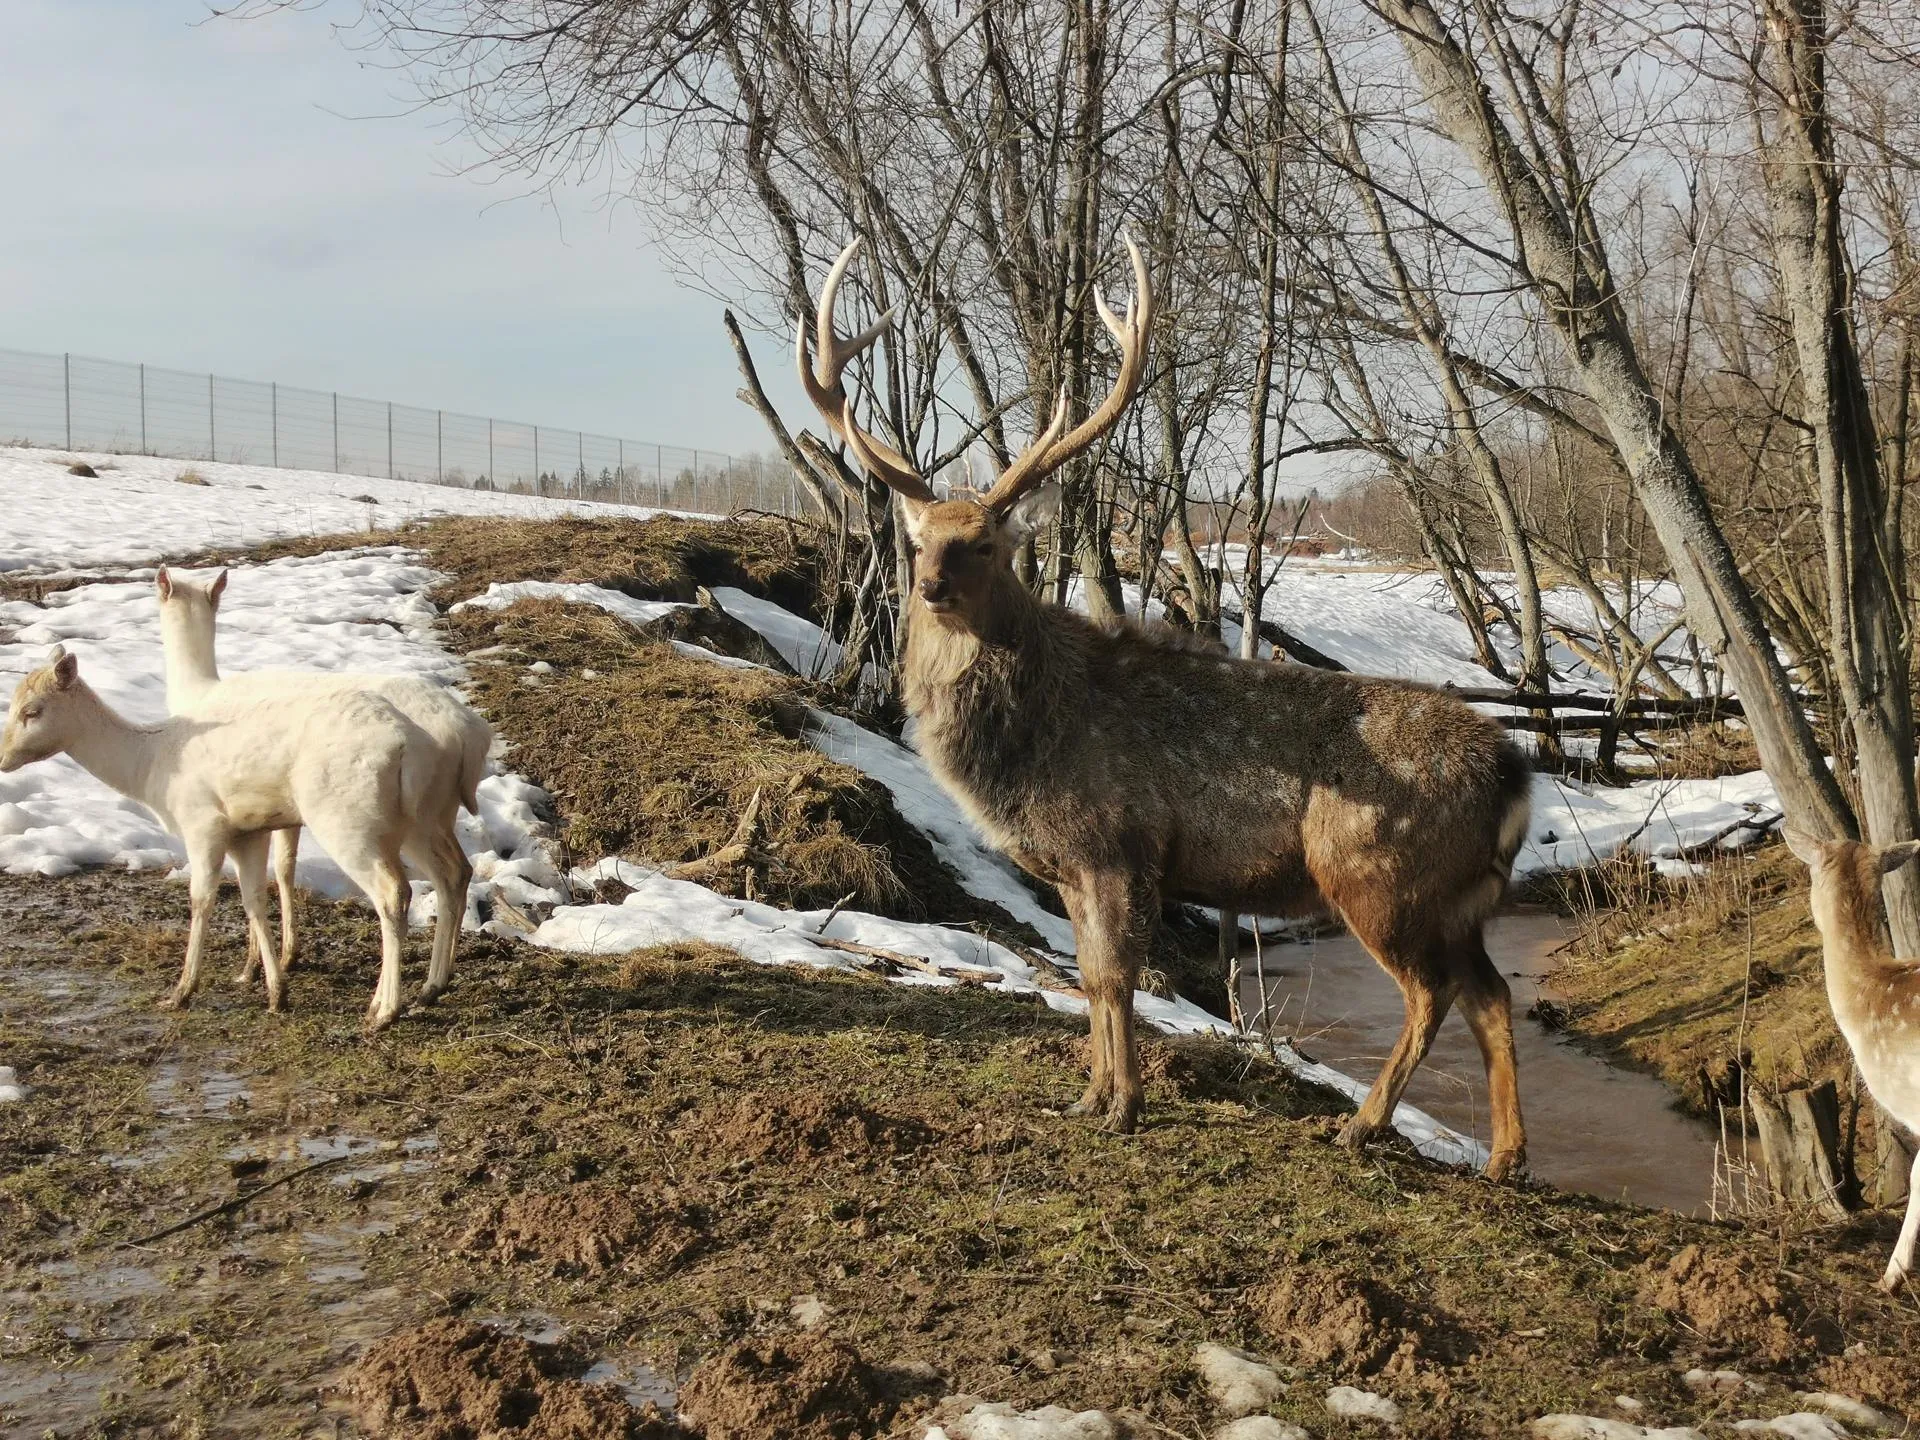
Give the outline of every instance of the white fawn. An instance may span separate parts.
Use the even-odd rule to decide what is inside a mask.
[[[452,690],[411,675],[368,673],[340,674],[278,670],[249,672],[222,678],[216,662],[216,616],[229,579],[224,569],[212,581],[199,581],[161,567],[156,576],[169,712],[188,713],[216,692],[231,700],[250,694],[292,695],[361,690],[381,696],[414,722],[458,768],[460,805],[478,816],[477,790],[494,737],[490,724]],[[281,970],[290,971],[298,950],[294,881],[300,833],[297,827],[272,832],[272,857],[282,924]],[[249,982],[259,955],[251,944],[239,981]]]
[[[1885,939],[1881,896],[1882,876],[1920,856],[1920,841],[1904,841],[1879,849],[1853,841],[1825,841],[1788,829],[1785,839],[1794,854],[1809,866],[1811,881],[1810,909],[1822,938],[1826,987],[1832,1012],[1869,1089],[1882,1108],[1910,1130],[1920,1130],[1920,961],[1896,959]],[[1889,1294],[1901,1288],[1911,1271],[1920,1224],[1920,1155],[1911,1170],[1906,1213],[1892,1257],[1879,1284]]]
[[[368,895],[380,917],[382,968],[366,1021],[370,1032],[386,1027],[401,1010],[401,961],[410,891],[401,857],[413,858],[432,879],[439,911],[423,1001],[431,1000],[448,984],[471,870],[453,829],[459,801],[458,771],[421,730],[387,700],[359,691],[304,696],[213,698],[195,712],[146,727],[129,722],[106,705],[80,676],[77,658],[56,645],[46,666],[27,675],[15,691],[0,745],[0,773],[65,753],[104,783],[148,807],[185,843],[189,859],[191,918],[185,964],[168,1006],[186,1006],[198,987],[207,931],[225,859],[234,856],[251,939],[262,953],[270,1011],[282,1008],[284,977],[274,953],[264,905],[269,833],[306,823],[346,875]]]

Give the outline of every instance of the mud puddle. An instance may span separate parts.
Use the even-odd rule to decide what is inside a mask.
[[[1668,1088],[1653,1077],[1618,1067],[1585,1051],[1529,1013],[1538,1002],[1558,999],[1544,981],[1566,936],[1559,918],[1544,910],[1522,910],[1498,917],[1487,929],[1488,952],[1512,988],[1516,1045],[1532,1175],[1559,1188],[1688,1213],[1706,1213],[1712,1200],[1715,1136],[1709,1126],[1678,1113]],[[1404,1011],[1398,988],[1351,935],[1339,934],[1293,944],[1264,944],[1270,1018],[1277,1034],[1295,1036],[1303,1053],[1370,1082],[1398,1036]],[[1482,1143],[1490,1139],[1483,1062],[1465,1021],[1456,1013],[1448,1017],[1404,1098]],[[1243,1007],[1251,1019],[1261,1006],[1252,946],[1243,953]]]

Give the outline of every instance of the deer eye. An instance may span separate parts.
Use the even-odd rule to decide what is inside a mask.
[[[39,718],[42,712],[42,707],[38,704],[24,707],[21,713],[23,719],[31,720]]]
[[[976,554],[982,557],[991,557],[995,552],[995,543],[989,540],[976,544],[974,548]]]

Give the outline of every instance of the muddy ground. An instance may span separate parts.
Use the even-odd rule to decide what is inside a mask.
[[[909,1435],[945,1390],[1030,1405],[1133,1407],[1164,1435],[1206,1436],[1219,1422],[1194,1370],[1194,1346],[1209,1340],[1256,1350],[1296,1376],[1272,1410],[1325,1437],[1380,1431],[1325,1413],[1327,1386],[1350,1381],[1400,1401],[1407,1435],[1510,1435],[1525,1418],[1639,1397],[1647,1420],[1699,1422],[1792,1409],[1788,1389],[1835,1389],[1904,1413],[1920,1406],[1920,1307],[1872,1289],[1894,1231],[1889,1216],[1818,1232],[1704,1223],[1445,1172],[1391,1143],[1356,1157],[1330,1144],[1337,1104],[1216,1043],[1149,1043],[1152,1121],[1139,1136],[1111,1137],[1056,1113],[1081,1086],[1082,1024],[1007,997],[749,966],[720,951],[681,948],[585,959],[469,935],[449,997],[369,1043],[358,1031],[377,949],[369,911],[307,900],[310,946],[281,1017],[225,979],[186,1015],[154,1010],[184,944],[185,890],[153,875],[0,879],[0,1051],[33,1092],[0,1112],[0,1436],[574,1436],[675,1434],[669,1422],[608,1400],[684,1400],[707,1437]],[[1681,1382],[1690,1366],[1741,1370],[1766,1396],[1710,1397]],[[216,973],[239,968],[239,918],[230,894],[220,916]],[[259,1197],[157,1239],[155,1234],[258,1189]]]

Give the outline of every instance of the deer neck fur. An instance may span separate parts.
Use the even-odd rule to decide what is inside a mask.
[[[906,706],[918,723],[918,744],[938,777],[950,785],[993,838],[1004,841],[1017,795],[1030,794],[1058,769],[1058,757],[1080,730],[1079,713],[1086,706],[1085,654],[1051,607],[1037,602],[1010,571],[997,572],[980,621],[932,613],[916,593],[909,599],[902,687]]]
[[[114,790],[154,809],[164,801],[163,752],[166,747],[164,728],[134,725],[112,710],[83,680],[75,682],[76,720],[63,750],[81,767]]]
[[[178,712],[220,679],[216,661],[214,629],[210,612],[202,625],[195,616],[182,613],[181,608],[162,605],[161,621],[167,704],[170,711]]]
[[[1811,908],[1823,942],[1824,975],[1830,1006],[1868,1084],[1880,1103],[1909,1125],[1920,1123],[1920,966],[1896,958],[1883,936],[1878,858],[1864,846],[1854,846],[1850,852],[1834,858],[1814,873]]]

